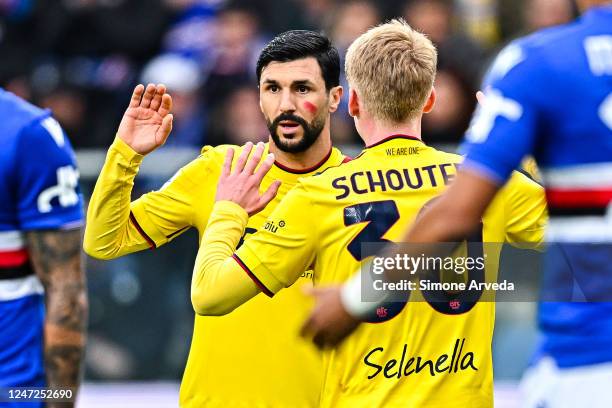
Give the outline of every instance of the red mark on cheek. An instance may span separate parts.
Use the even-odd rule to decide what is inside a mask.
[[[317,109],[316,105],[315,105],[312,103],[307,101],[303,103],[306,110],[313,114],[316,113]]]

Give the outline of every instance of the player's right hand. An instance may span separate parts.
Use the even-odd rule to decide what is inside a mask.
[[[172,98],[166,91],[166,87],[162,84],[149,84],[145,87],[141,83],[135,87],[128,107],[124,114],[118,129],[117,136],[126,143],[135,151],[140,154],[145,155],[164,144],[172,128],[173,116],[170,112],[172,105]]]
[[[262,210],[276,195],[281,183],[277,180],[273,182],[262,195],[259,190],[263,178],[268,172],[274,163],[274,155],[269,153],[258,168],[257,167],[261,161],[265,147],[263,143],[258,143],[252,157],[248,158],[254,146],[251,142],[247,142],[244,147],[232,170],[232,165],[234,153],[234,149],[228,149],[225,160],[222,172],[217,185],[216,201],[231,201],[239,205],[251,216]]]

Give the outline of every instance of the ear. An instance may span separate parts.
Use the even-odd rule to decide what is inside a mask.
[[[432,88],[432,90],[427,100],[423,109],[423,113],[428,113],[432,111],[434,107],[436,99],[436,95],[435,88]]]
[[[349,93],[348,112],[350,116],[354,117],[358,117],[360,113],[360,104],[359,97],[355,89],[351,88],[349,88]]]
[[[336,86],[331,89],[329,93],[330,102],[329,107],[329,112],[331,113],[335,112],[338,108],[339,104],[340,104],[343,93],[343,87],[341,86]]]

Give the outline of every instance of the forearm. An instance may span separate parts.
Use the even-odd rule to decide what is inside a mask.
[[[46,286],[46,306],[44,355],[47,381],[47,386],[53,388],[71,388],[75,393],[79,387],[86,340],[87,318],[88,307],[85,283],[81,282],[68,282],[64,284]]]
[[[208,224],[197,255],[192,281],[191,292],[192,305],[197,314],[204,315],[220,315],[228,313],[254,296],[259,292],[257,287],[241,268],[232,256],[245,229],[248,219],[247,213],[235,204],[226,201],[216,203]]]
[[[34,268],[45,290],[45,302],[46,303],[44,353],[47,381],[47,386],[54,388],[71,388],[75,394],[80,382],[82,363],[86,336],[88,307],[86,285],[81,252],[81,230],[69,231],[35,231],[27,234],[28,246]],[[65,404],[57,406],[70,406]]]
[[[106,160],[96,183],[87,211],[87,222],[84,240],[84,248],[86,253],[93,257],[101,259],[111,259],[129,253],[148,248],[148,244],[130,220],[130,211],[131,193],[136,175],[143,157],[133,151],[122,141],[116,139],[109,149]]]

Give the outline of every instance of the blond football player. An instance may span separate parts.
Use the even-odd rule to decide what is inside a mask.
[[[401,21],[394,21],[372,29],[357,39],[347,51],[346,68],[350,89],[349,111],[367,147],[356,159],[315,176],[301,179],[268,217],[266,226],[237,250],[236,246],[248,222],[247,204],[261,198],[256,182],[260,176],[251,162],[230,169],[231,152],[219,182],[216,202],[197,256],[192,285],[192,300],[197,314],[226,314],[262,291],[271,297],[295,283],[305,268],[312,266],[315,284],[336,284],[347,280],[369,254],[362,251],[362,243],[396,241],[425,205],[444,190],[453,177],[462,157],[433,149],[421,140],[421,116],[432,109],[436,98],[433,85],[436,68],[436,50],[428,39]],[[378,321],[385,324],[362,324],[339,348],[325,351],[324,380],[321,401],[322,407],[490,407],[493,403],[493,378],[491,348],[494,320],[494,302],[470,301],[441,292],[427,293],[416,291],[411,294],[414,300],[394,309],[379,310]],[[545,216],[543,188],[522,174],[516,173],[484,217],[482,228],[475,233],[485,242],[541,242]],[[499,252],[487,257],[484,271],[487,281],[495,279]]]
[[[262,297],[225,317],[196,317],[191,347],[180,390],[180,406],[185,407],[312,407],[318,404],[322,375],[321,355],[311,345],[299,338],[298,329],[307,312],[308,303],[299,286],[272,300]],[[163,144],[171,129],[171,99],[162,85],[137,86],[99,177],[89,205],[84,247],[87,253],[96,258],[108,259],[163,245],[190,228],[196,228],[202,239],[215,199],[215,193],[225,154],[232,146],[204,147],[200,156],[180,170],[164,187],[130,203],[133,182],[144,156]],[[314,174],[341,163],[347,158],[331,145],[329,117],[337,108],[342,92],[339,82],[339,55],[326,37],[310,31],[290,31],[277,36],[262,51],[257,64],[261,108],[270,129],[270,141],[258,151],[264,155],[274,153],[276,160],[262,182],[267,198],[254,204],[252,212],[262,208],[281,183],[275,200],[261,212],[251,218],[241,234],[248,242],[248,235],[263,228],[265,219],[280,200],[297,182],[299,177]],[[307,266],[300,273],[298,286],[312,282]]]

